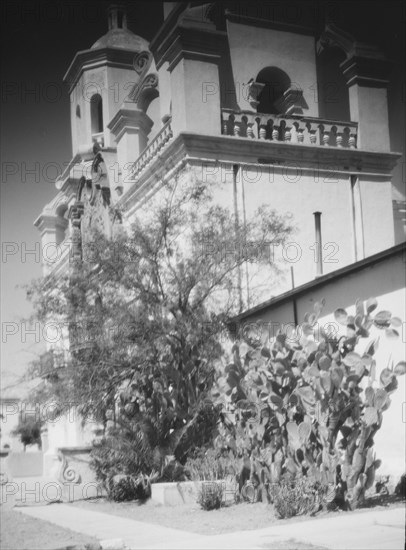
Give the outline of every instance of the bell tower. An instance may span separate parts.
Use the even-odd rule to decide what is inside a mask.
[[[149,52],[149,45],[147,41],[131,32],[127,27],[127,15],[124,5],[111,5],[108,10],[108,32],[94,43],[89,50],[79,51],[75,56],[63,80],[68,84],[71,104],[71,117],[72,151],[74,156],[78,151],[91,147],[95,142],[104,148],[115,147],[115,139],[109,129],[108,125],[139,80],[139,73],[134,69],[136,60],[142,52]]]

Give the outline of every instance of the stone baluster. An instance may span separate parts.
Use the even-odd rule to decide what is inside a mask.
[[[228,125],[227,121],[223,120],[223,127],[222,125],[223,131],[223,135],[228,135]]]
[[[275,125],[274,124],[272,131],[272,140],[275,141],[279,141],[279,127]]]
[[[260,125],[259,134],[259,138],[265,140],[266,138],[266,127],[262,124]]]
[[[329,130],[326,128],[323,129],[322,141],[324,146],[329,146],[330,134],[330,130]]]
[[[240,135],[241,128],[240,127],[240,123],[236,121],[234,123],[234,136],[239,137]]]
[[[252,138],[254,138],[253,125],[253,123],[248,123],[247,128],[247,137]]]
[[[297,141],[300,145],[301,144],[304,142],[304,129],[300,128],[297,131]]]
[[[287,142],[291,142],[292,135],[291,128],[292,127],[287,126],[285,127],[284,136],[284,141]]]
[[[350,148],[356,148],[356,137],[354,133],[351,133],[349,138],[348,143]]]
[[[342,147],[343,141],[343,136],[342,132],[337,132],[336,137],[336,146],[338,147]]]
[[[310,133],[310,141],[311,145],[315,145],[317,140],[316,132],[317,131],[312,129],[309,133]]]

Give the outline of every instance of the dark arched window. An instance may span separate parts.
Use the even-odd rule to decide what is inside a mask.
[[[284,92],[291,86],[291,82],[289,76],[282,70],[276,67],[266,67],[259,72],[256,78],[256,82],[264,84],[264,87],[258,98],[259,103],[257,107],[257,112],[267,114],[278,114],[281,112],[277,105],[278,100],[282,98]]]
[[[92,134],[97,134],[103,132],[103,109],[102,98],[98,93],[92,96],[90,104],[91,110],[91,128]]]

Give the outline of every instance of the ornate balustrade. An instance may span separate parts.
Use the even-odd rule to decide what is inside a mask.
[[[160,131],[148,145],[144,150],[133,166],[131,174],[131,178],[133,179],[137,178],[138,175],[152,160],[173,137],[173,133],[171,128],[170,119],[165,124]]]
[[[222,109],[222,134],[231,136],[308,145],[354,148],[357,146],[357,123],[326,120],[298,115],[284,116],[245,112],[237,113],[229,109]]]

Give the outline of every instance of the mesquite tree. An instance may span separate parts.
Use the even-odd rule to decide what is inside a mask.
[[[175,455],[178,460],[184,461],[190,448],[208,438],[215,427],[217,416],[207,423],[205,400],[213,384],[215,373],[214,365],[222,355],[220,337],[225,318],[239,306],[238,270],[247,259],[245,253],[223,254],[224,250],[241,250],[235,243],[283,244],[291,232],[289,223],[265,206],[241,227],[227,209],[214,205],[208,187],[197,184],[188,189],[173,185],[163,186],[157,199],[152,198],[136,215],[131,227],[109,239],[100,233],[86,239],[82,260],[71,262],[62,276],[50,276],[32,286],[29,291],[35,310],[35,319],[44,322],[57,319],[66,329],[67,352],[56,365],[57,353],[47,353],[45,373],[42,361],[33,366],[33,373],[44,377],[41,399],[51,398],[63,404],[68,399],[78,405],[84,418],[92,414],[120,433],[126,433],[145,457],[138,469],[146,472],[152,455],[160,462],[165,455]],[[265,262],[270,270],[275,271],[265,254],[255,259]]]

